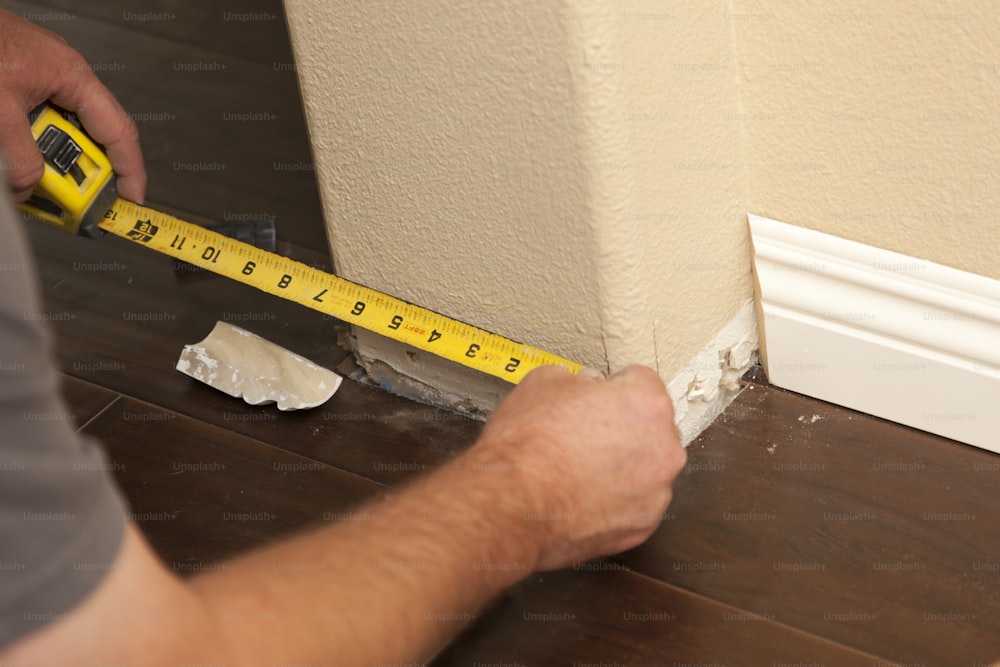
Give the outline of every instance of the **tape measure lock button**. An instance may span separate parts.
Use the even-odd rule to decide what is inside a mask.
[[[82,148],[71,138],[69,134],[54,125],[48,125],[38,139],[37,144],[44,158],[49,161],[63,175],[69,173],[76,165],[78,159],[83,152]],[[79,183],[83,182],[84,176],[80,168],[75,168],[74,179]]]
[[[98,226],[102,215],[117,199],[113,167],[101,147],[86,134],[73,114],[46,103],[37,107],[29,115],[32,134],[45,161],[45,169],[41,180],[28,200],[18,207],[28,215],[73,233],[96,237],[102,234]]]

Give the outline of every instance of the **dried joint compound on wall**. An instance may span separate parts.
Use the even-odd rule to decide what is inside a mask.
[[[669,389],[675,405],[675,420],[681,433],[682,441],[687,444],[716,417],[720,414],[739,389],[740,378],[756,360],[758,344],[752,299],[740,309],[736,315],[670,384]]]

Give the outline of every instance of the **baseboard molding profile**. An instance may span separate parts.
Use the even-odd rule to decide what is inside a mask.
[[[749,218],[753,251],[761,358],[771,384],[982,448],[1000,453],[1000,281],[752,214]]]

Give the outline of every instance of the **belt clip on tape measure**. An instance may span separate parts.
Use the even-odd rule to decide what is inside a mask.
[[[116,178],[112,164],[102,149],[85,132],[74,114],[58,109],[44,102],[29,114],[31,132],[45,160],[45,169],[41,180],[28,200],[18,206],[22,211],[33,217],[72,233],[97,238],[105,233],[97,227],[103,215],[117,199]]]

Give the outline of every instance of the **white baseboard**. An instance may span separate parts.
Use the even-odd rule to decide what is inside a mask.
[[[751,214],[750,223],[757,286],[758,326],[762,359],[769,381],[778,386],[1000,453],[1000,281]]]

